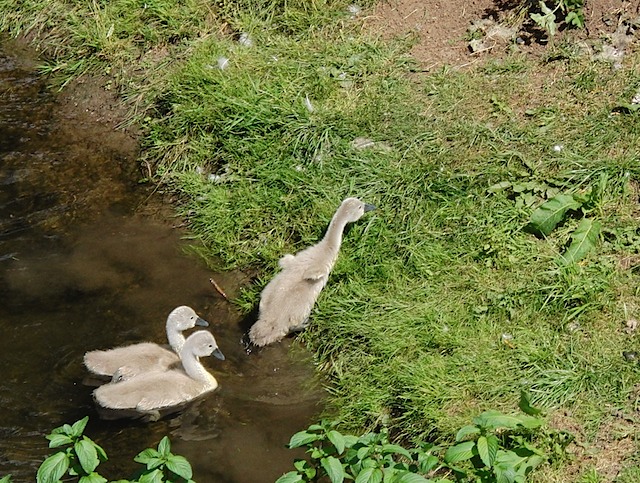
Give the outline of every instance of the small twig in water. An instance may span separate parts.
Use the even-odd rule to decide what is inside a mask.
[[[210,278],[210,282],[218,293],[226,300],[229,301],[229,300],[226,294],[222,289],[216,282],[213,278]]]

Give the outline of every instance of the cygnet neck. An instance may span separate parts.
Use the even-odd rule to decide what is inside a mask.
[[[344,228],[345,228],[347,221],[343,215],[340,207],[333,216],[326,233],[322,241],[327,247],[336,252],[338,251],[341,245]]]
[[[184,346],[185,342],[185,338],[182,333],[177,327],[171,320],[167,320],[166,329],[167,337],[169,344],[176,354],[180,355]]]
[[[195,380],[206,384],[210,387],[217,387],[217,381],[205,368],[200,362],[199,357],[192,353],[185,351],[181,357],[183,368],[189,377]]]

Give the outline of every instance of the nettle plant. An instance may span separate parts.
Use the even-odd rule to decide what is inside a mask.
[[[440,460],[431,453],[439,447],[426,443],[409,450],[399,445],[390,443],[387,431],[368,433],[362,436],[344,435],[335,429],[335,423],[324,420],[319,424],[313,424],[307,429],[293,435],[288,448],[306,447],[311,460],[296,460],[294,464],[295,469],[279,478],[275,483],[316,482],[327,476],[332,483],[342,482],[346,479],[361,483],[370,482],[409,483],[436,482],[443,483],[451,480],[443,478],[429,479],[421,475],[431,473],[439,468]]]
[[[77,481],[81,483],[107,483],[108,480],[96,472],[98,465],[108,459],[106,453],[102,448],[83,433],[88,421],[88,416],[71,425],[66,424],[53,430],[46,437],[49,441],[49,447],[59,449],[54,454],[45,459],[38,469],[36,476],[36,483],[59,483],[64,476],[66,481]],[[171,453],[169,439],[165,436],[160,442],[157,449],[148,448],[137,455],[133,460],[146,466],[139,471],[132,480],[120,479],[113,483],[160,483],[164,482],[181,483],[193,483],[191,466],[185,458]],[[8,483],[12,481],[10,474],[0,479],[0,483]]]
[[[335,424],[327,421],[312,425],[308,429],[294,434],[289,444],[290,448],[306,447],[310,460],[301,459],[294,461],[295,470],[285,474],[275,483],[319,482],[328,480],[334,483],[352,480],[358,483],[442,483],[456,481],[471,481],[487,483],[524,483],[532,470],[552,457],[558,457],[558,441],[561,454],[571,438],[560,439],[542,428],[545,421],[539,417],[540,410],[532,407],[528,395],[522,393],[520,407],[524,414],[509,415],[494,411],[487,411],[472,419],[473,424],[465,426],[458,431],[455,443],[448,447],[422,443],[413,448],[407,449],[397,444],[392,444],[386,431],[366,434],[362,436],[344,435],[335,429]],[[531,443],[536,435],[554,441],[553,450],[551,455]]]

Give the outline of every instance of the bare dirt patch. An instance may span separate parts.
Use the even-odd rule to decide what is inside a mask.
[[[431,70],[446,64],[456,66],[465,65],[474,60],[470,55],[465,37],[468,28],[473,20],[486,16],[488,10],[495,5],[494,0],[454,0],[450,1],[438,0],[399,0],[379,3],[365,20],[365,25],[373,32],[381,34],[385,38],[410,35],[415,36],[417,40],[411,51],[411,55],[418,61],[425,70]]]
[[[567,452],[571,457],[571,461],[561,470],[562,474],[548,475],[555,481],[576,481],[586,469],[591,468],[596,470],[602,482],[614,482],[624,468],[624,461],[635,453],[638,449],[636,422],[635,417],[627,416],[620,414],[613,414],[611,419],[603,422],[594,436],[590,438],[586,435],[584,429],[568,411],[561,411],[550,415],[549,424],[551,428],[569,433],[576,438],[567,448]]]
[[[386,39],[411,36],[415,41],[410,53],[424,71],[434,71],[446,65],[456,68],[465,68],[481,63],[488,58],[500,57],[510,51],[518,51],[530,55],[540,55],[544,53],[548,40],[545,32],[538,28],[521,8],[522,2],[503,0],[391,0],[381,2],[368,13],[364,21],[366,29]],[[640,2],[620,0],[594,0],[586,2],[584,10],[586,25],[584,30],[568,29],[562,30],[555,35],[554,42],[558,43],[568,38],[593,44],[611,38],[620,27],[637,20],[640,12]],[[486,42],[475,49],[470,46],[472,32],[480,28],[485,29],[488,38]]]

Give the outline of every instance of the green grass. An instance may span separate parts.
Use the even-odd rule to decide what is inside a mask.
[[[181,194],[180,210],[189,217],[194,236],[203,241],[205,257],[221,259],[226,268],[258,267],[261,278],[237,302],[247,310],[258,301],[259,291],[276,270],[278,257],[318,241],[342,198],[355,195],[380,207],[349,229],[336,267],[301,340],[316,354],[317,366],[327,379],[329,411],[348,431],[387,426],[401,439],[447,438],[481,408],[515,409],[520,389],[531,390],[534,402],[550,410],[570,409],[588,434],[594,436],[611,409],[632,410],[629,398],[640,375],[640,366],[623,358],[622,351],[640,351],[637,339],[623,330],[626,317],[640,317],[639,268],[621,269],[620,259],[639,254],[640,117],[614,109],[635,95],[640,79],[630,66],[617,71],[567,54],[560,62],[544,63],[516,55],[469,72],[442,71],[428,76],[416,76],[405,54],[408,44],[368,38],[345,12],[347,2],[219,2],[208,10],[199,2],[174,3],[163,0],[144,10],[130,2],[94,3],[93,23],[88,25],[80,3],[31,4],[28,10],[9,0],[0,0],[0,12],[10,11],[13,31],[42,32],[41,42],[60,44],[50,70],[63,70],[68,75],[117,67],[126,97],[144,96],[144,160],[154,166],[156,178]],[[594,193],[596,202],[587,215],[603,223],[599,245],[576,265],[565,265],[559,258],[580,218],[573,215],[543,240],[524,230],[534,209],[554,193]],[[372,149],[356,149],[351,143],[359,136],[378,142]],[[254,45],[245,48],[236,41],[239,32],[249,32]],[[170,53],[153,63],[151,53],[164,49]],[[230,60],[225,70],[216,67],[222,55]],[[142,61],[140,72],[124,66]]]

